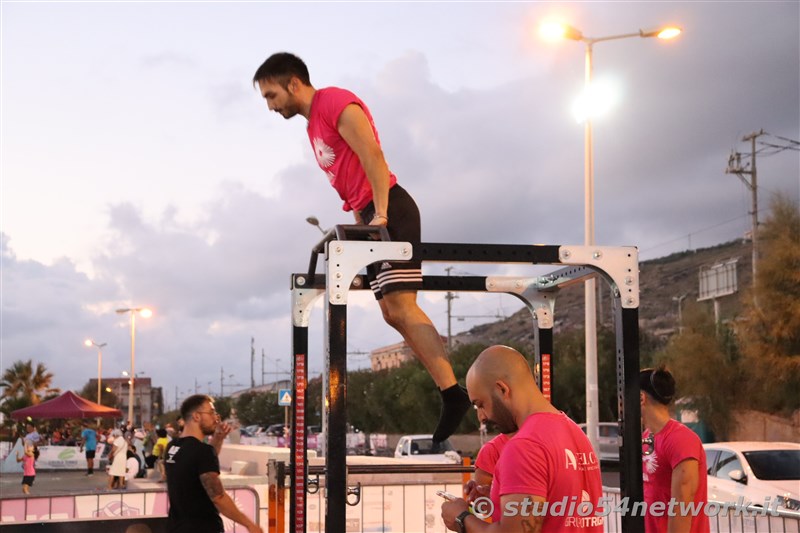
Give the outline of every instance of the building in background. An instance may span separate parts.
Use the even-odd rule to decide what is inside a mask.
[[[238,398],[244,394],[249,393],[267,393],[272,392],[276,393],[281,389],[287,389],[291,390],[293,386],[293,382],[289,379],[280,380],[250,388],[242,389],[229,394],[228,396],[233,399]]]
[[[394,344],[380,347],[370,352],[371,370],[376,371],[398,367],[405,363],[415,359],[414,353],[410,346],[404,341]],[[440,336],[443,344],[447,345],[447,337]]]
[[[162,387],[152,387],[151,378],[147,377],[136,377],[134,384],[134,426],[140,426],[146,422],[150,422],[157,417],[163,415],[164,407]],[[127,414],[129,402],[129,377],[109,378],[103,377],[102,386],[114,394],[117,398],[117,405],[113,406]],[[97,379],[90,379],[89,386],[93,389],[97,387]]]

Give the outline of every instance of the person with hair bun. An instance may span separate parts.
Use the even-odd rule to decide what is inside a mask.
[[[675,397],[676,387],[673,375],[663,366],[645,369],[640,372],[640,395],[643,432],[643,467],[644,497],[647,508],[645,519],[645,532],[650,533],[675,533],[679,532],[708,533],[711,527],[704,511],[707,500],[707,466],[705,453],[700,438],[691,429],[670,417],[669,409]],[[663,512],[653,509],[653,503],[663,503]]]

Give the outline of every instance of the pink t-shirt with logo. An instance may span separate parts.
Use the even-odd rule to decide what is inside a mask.
[[[355,104],[361,107],[369,120],[376,141],[380,146],[380,140],[369,109],[356,95],[349,91],[334,87],[330,87],[316,90],[312,102],[307,131],[317,161],[320,167],[326,174],[331,184],[344,202],[343,207],[345,211],[355,210],[359,211],[365,208],[373,198],[372,190],[365,172],[357,155],[338,132],[338,121],[341,114],[348,105]],[[397,183],[396,176],[390,172],[390,188]]]
[[[704,506],[707,501],[707,466],[705,453],[700,439],[691,429],[672,419],[654,437],[654,452],[649,455],[643,455],[643,466],[644,498],[649,510],[645,517],[645,525],[647,533],[659,533],[667,531],[669,517],[668,513],[671,496],[672,471],[683,461],[689,459],[697,459],[699,479],[698,488],[693,501],[697,507],[692,520],[691,529],[692,533],[708,533],[710,529],[709,520],[700,504]],[[666,505],[664,512],[657,511],[660,516],[651,515],[651,507],[654,502],[662,502]],[[645,438],[650,436],[650,431],[644,431]],[[680,509],[676,504],[675,511],[679,513]]]
[[[493,475],[499,458],[502,451],[509,439],[507,435],[501,433],[483,445],[479,451],[475,463],[476,467],[488,473]]]
[[[494,505],[493,523],[502,519],[501,497],[510,494],[524,494],[543,497],[549,505],[542,526],[543,533],[601,533],[603,529],[603,517],[599,516],[598,503],[602,496],[602,485],[599,462],[588,439],[582,430],[563,413],[536,413],[527,418],[516,435],[507,442],[496,465],[491,492],[491,498]],[[588,509],[588,503],[581,507],[581,502],[590,502],[592,511],[588,516],[579,516],[579,508]]]

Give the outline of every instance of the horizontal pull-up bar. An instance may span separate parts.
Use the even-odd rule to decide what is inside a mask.
[[[584,281],[597,275],[593,269],[586,267],[570,267],[545,275],[533,278],[529,277],[466,276],[424,275],[422,279],[422,291],[484,292],[510,292],[517,293],[524,288],[533,287],[542,291],[550,291]],[[294,273],[292,277],[292,288],[315,289],[325,290],[325,274],[316,274],[310,278],[306,274]],[[353,279],[349,290],[371,290],[366,275],[360,274]]]
[[[461,464],[405,463],[402,464],[396,463],[394,464],[353,464],[347,466],[348,474],[401,474],[424,473],[473,473],[475,469],[474,466],[465,466]],[[325,465],[309,465],[308,470],[309,475],[325,475],[326,471]]]

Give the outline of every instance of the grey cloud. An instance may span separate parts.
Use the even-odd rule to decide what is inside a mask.
[[[141,62],[142,66],[149,68],[164,68],[169,69],[180,68],[189,69],[198,67],[195,61],[188,55],[170,51],[166,51],[158,54],[149,54],[142,57]]]
[[[92,354],[80,344],[83,335],[105,335],[110,369],[126,369],[129,339],[124,317],[87,311],[87,305],[112,302],[154,305],[157,316],[142,324],[136,352],[141,351],[141,366],[164,384],[179,383],[182,390],[197,377],[203,391],[209,379],[217,388],[220,365],[243,381],[249,370],[249,338],[253,334],[272,360],[279,356],[287,366],[290,341],[288,274],[304,269],[319,232],[303,220],[315,214],[325,227],[352,221],[306,147],[304,162],[263,178],[276,190],[270,198],[231,181],[224,183],[198,219],[183,222],[181,204],[165,209],[155,222],[127,203],[108,208],[109,240],[93,260],[94,278],[78,273],[68,260],[50,266],[17,260],[6,236],[2,240],[4,296],[4,358],[39,356],[59,374],[59,382],[80,386],[93,369]],[[595,121],[596,228],[598,244],[639,246],[653,257],[688,247],[687,235],[742,214],[746,220],[694,234],[692,245],[711,244],[738,236],[747,226],[747,197],[736,177],[723,174],[730,148],[747,149],[740,136],[756,129],[798,139],[799,66],[797,4],[656,4],[633,4],[613,11],[604,4],[579,4],[600,31],[611,33],[668,18],[685,21],[686,34],[666,48],[653,40],[597,46],[595,75],[616,72],[626,90],[626,101],[609,119]],[[577,43],[562,43],[574,48],[543,67],[535,58],[506,81],[470,88],[445,89],[434,82],[427,51],[402,51],[373,78],[356,77],[343,60],[339,84],[359,94],[373,112],[390,165],[421,206],[425,241],[573,244],[583,242],[583,128],[568,115],[570,101],[582,84],[582,49]],[[264,120],[245,79],[204,85],[218,113],[260,116],[246,120],[263,142],[263,158],[282,158],[270,141],[287,136],[288,129],[276,116]],[[351,307],[351,346],[363,350],[397,340],[374,305]],[[760,180],[766,189],[786,190],[798,201],[800,166],[796,151],[759,159]],[[310,344],[315,362],[319,360],[321,325],[315,320]],[[441,320],[442,307],[423,305],[435,320]],[[461,69],[481,68],[465,55]],[[299,129],[298,143],[307,143]]]

